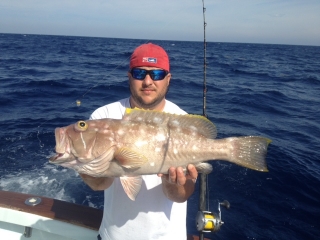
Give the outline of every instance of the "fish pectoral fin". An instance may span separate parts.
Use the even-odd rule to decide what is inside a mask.
[[[137,168],[141,166],[149,160],[142,154],[135,152],[136,151],[124,147],[119,149],[115,152],[114,157],[119,163],[121,166],[129,169],[133,168]]]
[[[134,177],[120,177],[120,181],[125,192],[129,198],[133,201],[135,201],[135,199],[141,188],[142,182],[142,176],[136,176]]]

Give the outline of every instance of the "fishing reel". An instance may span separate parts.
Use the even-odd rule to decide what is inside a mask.
[[[230,203],[226,200],[222,201],[224,202],[219,202],[218,205],[218,214],[207,211],[198,211],[196,219],[197,230],[203,232],[215,232],[220,230],[220,228],[224,223],[221,219],[221,212],[220,205],[226,207],[224,208],[229,209],[230,207]]]

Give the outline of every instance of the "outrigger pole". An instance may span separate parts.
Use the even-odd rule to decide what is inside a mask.
[[[221,210],[220,206],[225,206],[228,210],[230,207],[230,203],[226,200],[218,203],[218,213],[213,213],[209,211],[206,206],[207,205],[206,201],[207,187],[207,175],[203,173],[200,174],[200,178],[199,193],[200,191],[199,200],[199,210],[197,214],[196,221],[197,229],[199,233],[200,240],[204,240],[204,232],[213,232],[218,231],[224,222],[222,222],[221,217]],[[203,83],[203,116],[207,118],[206,107],[206,95],[207,91],[206,80],[206,69],[207,65],[206,58],[206,28],[205,13],[206,9],[204,6],[204,0],[202,0],[203,6],[204,40],[204,67],[203,69],[204,73],[203,78],[204,76]]]

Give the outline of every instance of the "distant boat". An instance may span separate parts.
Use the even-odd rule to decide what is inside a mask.
[[[103,211],[98,209],[59,200],[27,194],[4,191],[0,191],[0,233],[1,239],[10,240],[19,240],[23,239],[38,240],[68,240],[72,239],[79,240],[97,240],[98,230],[102,219]],[[186,240],[198,240],[199,236],[188,235]]]

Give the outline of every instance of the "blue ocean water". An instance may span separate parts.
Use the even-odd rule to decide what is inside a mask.
[[[205,236],[215,239],[318,239],[320,235],[319,215],[320,181],[320,47],[278,45],[224,43],[211,43],[207,43],[207,112],[209,119],[216,124],[219,138],[248,135],[261,135],[273,140],[269,148],[267,158],[269,173],[256,172],[224,161],[211,161],[214,170],[208,177],[209,210],[216,211],[218,202],[226,199],[232,204],[229,210],[222,209],[222,219],[225,223],[219,232]],[[34,35],[0,34],[0,108],[2,113],[0,117],[0,189],[10,191],[36,194],[99,208],[103,206],[103,192],[95,192],[85,185],[74,171],[49,164],[47,158],[53,154],[55,144],[54,129],[87,118],[98,107],[128,96],[127,70],[130,55],[136,46],[148,41],[143,40]],[[162,46],[168,51],[171,61],[172,80],[167,98],[176,103],[189,113],[202,114],[203,98],[203,42],[165,41],[151,41]],[[199,195],[198,188],[189,201],[187,223],[189,233],[197,234],[195,223]],[[76,105],[77,100],[81,100],[81,106]]]

